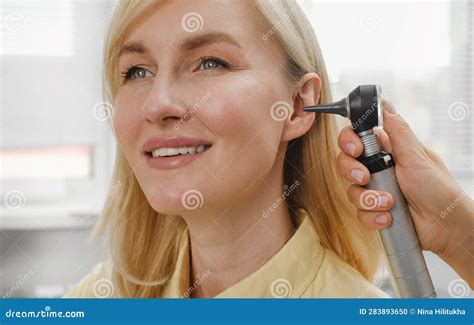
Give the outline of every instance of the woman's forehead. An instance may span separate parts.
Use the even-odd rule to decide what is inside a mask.
[[[198,1],[174,1],[157,5],[149,9],[147,13],[143,14],[129,30],[125,38],[124,44],[136,41],[143,43],[160,44],[160,47],[193,47],[191,38],[199,38],[194,42],[212,41],[220,36],[221,40],[231,44],[243,46],[251,46],[262,40],[263,30],[260,26],[257,9],[248,1],[230,1],[200,0]]]

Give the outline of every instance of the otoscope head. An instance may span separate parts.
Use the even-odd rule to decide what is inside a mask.
[[[381,102],[381,87],[374,85],[361,85],[352,91],[347,97],[350,109],[350,118],[354,132],[359,133],[371,129],[378,126],[383,126],[383,118]]]
[[[326,113],[337,114],[348,118],[351,120],[352,126],[355,132],[358,133],[369,130],[377,126],[382,127],[383,125],[383,118],[381,102],[381,88],[376,85],[361,85],[349,93],[347,97],[333,103],[312,106],[304,107],[304,111]]]

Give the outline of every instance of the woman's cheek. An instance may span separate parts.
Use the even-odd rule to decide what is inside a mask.
[[[257,122],[265,109],[262,104],[262,99],[266,95],[259,91],[260,84],[259,79],[252,75],[247,76],[235,77],[232,79],[224,79],[214,82],[214,87],[207,89],[208,97],[208,101],[203,104],[201,109],[196,110],[197,116],[206,127],[211,131],[215,131],[217,135],[226,136],[246,135],[251,137],[258,128]]]
[[[267,103],[260,96],[256,96],[253,100],[235,101],[219,99],[219,102],[214,102],[212,107],[208,106],[208,110],[203,110],[199,119],[212,131],[216,133],[219,142],[218,155],[213,163],[214,171],[222,177],[230,177],[235,185],[239,183],[244,187],[253,182],[272,166],[275,160],[281,132],[282,124],[270,118],[269,110],[264,107]]]
[[[118,140],[121,145],[125,147],[132,144],[134,139],[138,139],[139,135],[140,122],[141,116],[136,113],[141,111],[136,107],[131,106],[137,104],[126,98],[119,93],[116,98],[114,105],[115,110],[113,119],[114,129]]]

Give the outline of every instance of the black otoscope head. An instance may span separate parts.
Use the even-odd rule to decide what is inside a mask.
[[[312,106],[304,107],[304,111],[313,112],[337,114],[346,117],[350,119],[354,130],[357,133],[373,129],[374,127],[383,126],[383,118],[381,102],[381,87],[374,85],[361,85],[351,91],[347,97],[333,103]]]

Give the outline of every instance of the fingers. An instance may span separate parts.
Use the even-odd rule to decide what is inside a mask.
[[[391,223],[391,216],[389,212],[376,212],[357,210],[357,216],[361,223],[366,227],[370,229],[379,230],[387,228]]]
[[[338,157],[338,166],[339,170],[344,177],[351,182],[356,183],[349,187],[347,194],[350,200],[357,208],[357,217],[364,226],[370,229],[382,230],[391,224],[392,219],[389,211],[393,205],[393,198],[389,193],[381,191],[368,190],[362,187],[368,183],[370,179],[370,174],[367,168],[361,163],[355,159],[363,154],[363,146],[361,141],[350,125],[343,128],[340,133],[338,139],[338,145],[342,151]],[[391,142],[391,137],[382,129],[375,129],[380,141],[383,150],[391,154],[394,150]],[[393,122],[395,114],[389,112],[391,115],[393,127],[390,131],[396,134],[395,130],[402,126]],[[400,116],[400,124],[407,124],[403,121]]]
[[[379,230],[388,227],[391,223],[391,216],[389,212],[390,209],[393,205],[393,198],[389,193],[380,191],[369,190],[357,185],[351,185],[348,190],[348,196],[350,200],[357,208],[357,217],[364,226],[370,229],[375,229]]]
[[[402,164],[404,158],[411,159],[413,153],[419,151],[424,146],[411,129],[407,122],[396,112],[394,106],[386,99],[382,99],[383,111],[384,129],[375,129],[375,131],[379,137],[383,150],[394,155],[396,159],[402,159]],[[359,157],[363,152],[363,146],[361,141],[353,130],[351,125],[348,125],[341,130],[338,139],[338,145],[343,152],[353,157]]]
[[[361,141],[350,125],[343,128],[340,133],[338,139],[338,145],[341,150],[347,154],[353,157],[359,157],[363,152],[363,146]],[[385,131],[380,128],[374,128],[375,132],[379,137],[380,142],[384,151],[392,154],[392,149],[389,138]]]
[[[362,154],[363,150],[363,146],[361,141],[355,133],[350,125],[343,128],[339,134],[338,139],[338,144],[341,150],[347,154],[353,157],[358,157]]]
[[[353,157],[341,151],[338,156],[338,168],[341,174],[348,180],[357,184],[364,185],[368,183],[370,178],[370,173],[368,169],[364,165],[358,161]]]
[[[421,149],[423,145],[418,139],[408,124],[395,110],[392,104],[388,100],[384,99],[382,100],[384,109],[383,111],[384,129],[390,141],[395,158],[402,159],[405,157],[411,158],[411,154]]]
[[[382,148],[385,152],[392,153],[392,147],[388,136],[384,130],[380,128],[374,128],[376,134],[377,134],[381,144]]]
[[[349,199],[357,208],[361,210],[374,211],[388,211],[393,205],[393,198],[390,193],[381,191],[369,190],[354,184],[349,187],[347,192]]]

